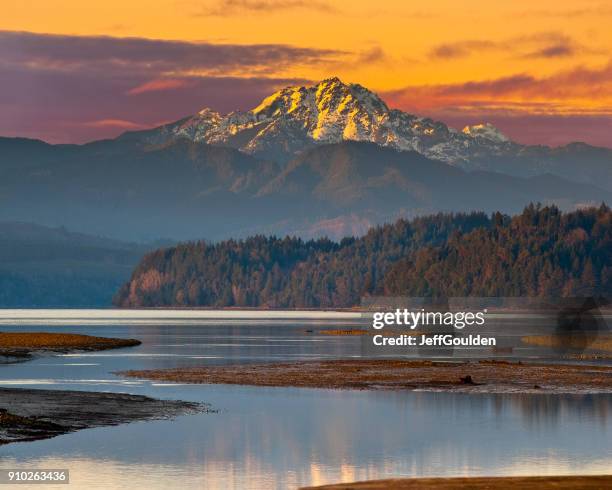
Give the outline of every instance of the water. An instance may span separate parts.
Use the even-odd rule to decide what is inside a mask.
[[[51,356],[20,364],[0,366],[0,385],[36,388],[114,391],[207,402],[220,412],[179,417],[172,421],[139,422],[116,427],[91,429],[42,441],[0,447],[1,468],[70,468],[72,488],[133,488],[280,489],[335,482],[403,476],[435,476],[589,474],[611,473],[612,469],[612,395],[571,395],[471,394],[415,392],[369,392],[158,383],[123,378],[112,373],[119,370],[246,362],[278,361],[359,356],[362,342],[358,337],[333,337],[317,334],[317,329],[351,325],[357,321],[354,313],[292,313],[270,318],[267,312],[232,313],[167,311],[118,313],[110,311],[3,311],[0,316],[3,331],[54,331],[137,338],[144,342],[139,347],[102,352]]]

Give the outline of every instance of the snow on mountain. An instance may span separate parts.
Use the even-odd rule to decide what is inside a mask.
[[[495,127],[489,123],[484,123],[486,124],[481,124],[469,126],[465,126],[461,132],[473,138],[479,138],[490,141],[500,143],[505,143],[511,141],[504,134]]]
[[[465,127],[462,133],[442,123],[389,108],[379,96],[358,84],[346,84],[334,77],[322,81],[313,86],[287,87],[267,97],[255,108],[246,112],[233,112],[224,116],[209,109],[204,109],[193,116],[158,129],[149,139],[152,143],[183,137],[216,145],[229,146],[247,153],[286,162],[299,152],[319,144],[336,143],[347,140],[366,141],[401,150],[414,150],[428,157],[465,167],[472,158],[501,154],[514,144],[490,124]]]

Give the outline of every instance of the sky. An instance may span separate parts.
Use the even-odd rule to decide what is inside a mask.
[[[402,0],[208,0],[23,0],[3,3],[0,19],[0,135],[38,138],[55,143],[84,142],[173,121],[209,107],[224,113],[251,109],[272,92],[285,86],[309,84],[331,76],[362,85],[379,94],[391,107],[441,120],[456,128],[489,121],[518,142],[558,146],[575,140],[612,148],[612,2],[604,0],[431,0],[427,3]]]

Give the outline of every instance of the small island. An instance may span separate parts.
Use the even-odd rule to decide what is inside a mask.
[[[33,332],[0,332],[0,358],[5,363],[22,361],[30,359],[36,354],[59,353],[66,353],[80,351],[98,351],[118,348],[138,346],[141,342],[135,339],[111,338],[67,333]]]
[[[348,389],[433,390],[440,391],[496,392],[583,393],[612,393],[612,366],[593,366],[570,364],[542,364],[488,360],[474,362],[386,359],[352,359],[346,360],[306,361],[300,362],[191,367],[168,369],[132,371],[118,373],[126,376],[154,380],[187,383],[251,385],[255,386]]]

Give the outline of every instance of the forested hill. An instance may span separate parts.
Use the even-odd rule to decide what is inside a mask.
[[[145,253],[154,246],[118,241],[94,236],[71,232],[63,228],[52,228],[24,222],[0,222],[0,308],[77,307],[108,307],[116,291],[129,277],[133,269]]]
[[[361,296],[379,294],[425,296],[429,295],[530,296],[612,294],[612,213],[606,205],[563,214],[556,208],[530,205],[519,215],[511,217],[496,213],[489,217],[482,213],[460,214],[440,214],[373,228],[362,238],[345,238],[339,243],[323,239],[305,242],[299,239],[257,236],[241,241],[230,240],[214,244],[195,242],[156,251],[145,256],[129,280],[114,297],[117,306],[251,306],[274,307],[346,307],[359,304]]]

